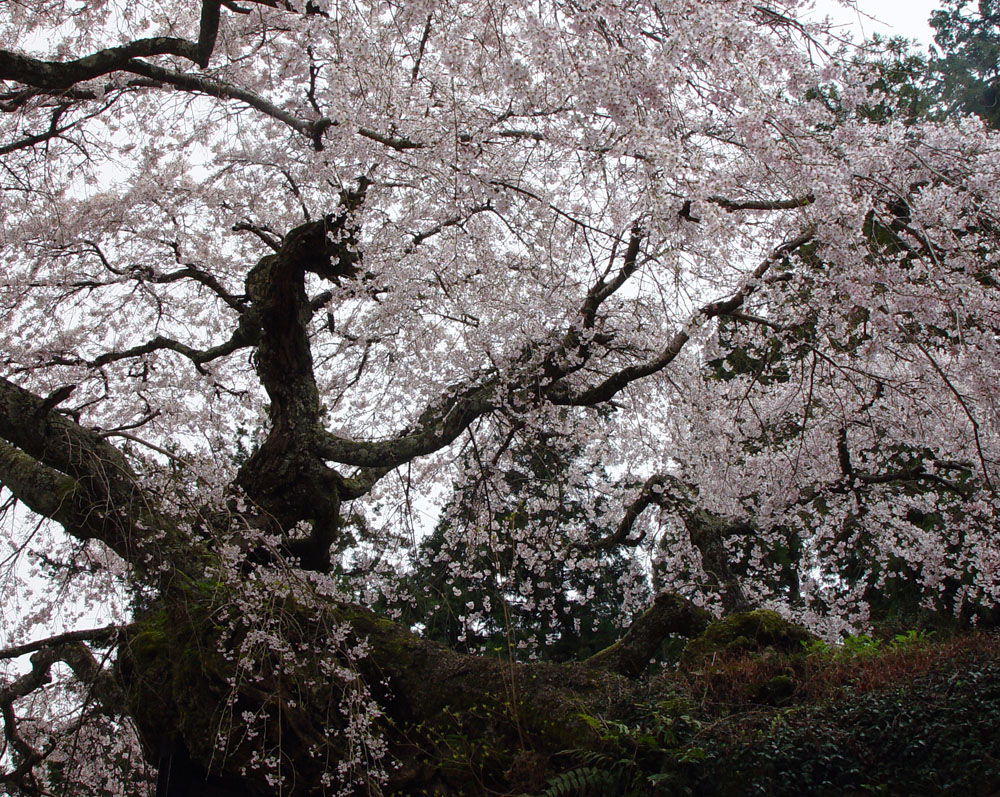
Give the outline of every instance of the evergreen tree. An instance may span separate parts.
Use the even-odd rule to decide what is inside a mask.
[[[1000,128],[1000,0],[978,0],[972,10],[969,0],[945,0],[944,7],[934,12],[930,19],[940,54],[931,59],[931,70],[935,82],[934,90],[948,112],[976,113],[988,126]]]
[[[602,512],[601,500],[591,503],[584,485],[576,484],[570,472],[570,461],[580,453],[550,435],[529,435],[516,441],[491,496],[481,480],[457,485],[433,533],[418,546],[411,570],[400,583],[402,599],[385,606],[399,612],[400,620],[421,630],[424,635],[460,650],[507,656],[532,656],[551,661],[581,660],[613,643],[636,609],[648,605],[649,592],[641,567],[619,547],[585,553],[575,541],[601,536],[594,518]]]

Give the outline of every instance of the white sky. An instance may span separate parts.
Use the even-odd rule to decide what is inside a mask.
[[[886,35],[900,35],[910,38],[917,38],[925,45],[933,43],[933,32],[927,23],[931,12],[943,6],[943,0],[856,0],[857,10],[851,10],[836,0],[815,0],[817,16],[828,15],[839,23],[843,23],[853,29],[856,38],[868,37],[875,33]]]

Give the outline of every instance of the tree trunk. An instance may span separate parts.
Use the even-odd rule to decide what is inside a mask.
[[[223,610],[204,584],[184,590],[184,597],[148,613],[121,644],[119,669],[148,757],[159,766],[158,796],[215,797],[276,793],[278,781],[287,795],[335,793],[333,786],[352,781],[356,793],[409,794],[474,794],[493,789],[518,793],[540,789],[560,751],[593,747],[599,737],[580,715],[615,716],[629,706],[636,683],[591,661],[586,664],[519,663],[499,658],[464,655],[417,636],[363,608],[348,604],[331,604],[319,612],[290,600],[276,610],[282,621],[267,629],[268,641],[250,662],[247,643],[258,628]],[[384,761],[396,762],[380,785],[369,774],[379,735],[387,742]],[[350,650],[366,641],[368,655],[353,657]],[[336,655],[325,659],[315,653],[326,645]],[[279,633],[291,656],[280,652]],[[243,658],[223,655],[243,649]],[[376,705],[382,716],[370,714]]]

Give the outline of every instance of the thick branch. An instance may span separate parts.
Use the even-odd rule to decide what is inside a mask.
[[[343,478],[340,490],[341,495],[344,500],[353,500],[361,497],[368,493],[378,481],[398,466],[359,468],[355,474],[348,478]]]
[[[815,196],[810,193],[801,197],[795,197],[783,200],[734,200],[720,196],[709,197],[709,201],[729,211],[746,210],[754,210],[765,211],[795,209],[811,205],[815,200]]]
[[[834,494],[843,494],[857,490],[858,485],[902,484],[906,483],[927,482],[938,486],[964,499],[968,497],[965,491],[953,482],[927,470],[922,463],[910,467],[879,473],[875,473],[853,470],[842,479],[831,485],[821,489],[817,492],[827,491]],[[817,493],[810,493],[799,502],[807,502],[813,499]]]
[[[621,268],[612,280],[607,283],[603,278],[591,288],[581,310],[584,328],[588,329],[594,326],[597,312],[602,303],[620,289],[638,268],[638,255],[642,237],[642,231],[637,225],[632,228],[628,245]]]
[[[96,539],[103,542],[126,560],[132,560],[142,535],[137,530],[135,521],[125,507],[118,507],[99,492],[86,490],[81,482],[41,463],[5,441],[0,440],[0,484],[32,511],[57,522],[71,535],[81,540]]]
[[[162,350],[174,351],[190,359],[201,373],[205,373],[203,365],[214,360],[255,344],[257,340],[255,331],[250,323],[242,321],[229,340],[219,345],[203,350],[195,349],[170,338],[158,336],[147,342],[119,352],[107,352],[86,363],[91,367],[101,367],[110,363],[141,356]]]
[[[129,62],[136,58],[166,55],[174,55],[190,61],[203,68],[208,66],[217,36],[220,17],[219,0],[205,0],[202,4],[199,37],[197,43],[175,37],[153,37],[136,40],[123,45],[102,49],[90,55],[70,61],[47,61],[6,50],[0,50],[0,80],[12,80],[32,87],[49,90],[65,90],[78,83],[128,68]]]
[[[383,473],[416,457],[437,451],[453,442],[475,419],[491,409],[495,383],[490,381],[481,385],[473,385],[446,397],[423,413],[416,426],[418,431],[408,430],[391,439],[379,441],[355,441],[324,432],[317,437],[316,450],[325,459],[343,464],[379,469]],[[676,334],[657,360],[625,368],[596,387],[577,395],[564,395],[557,383],[545,393],[556,404],[592,405],[608,400],[630,382],[661,370],[677,355],[689,338],[688,331],[682,330]],[[615,292],[635,272],[642,231],[633,229],[622,267],[612,280],[599,282],[590,291],[582,309],[584,320],[591,319],[602,301]],[[756,287],[756,283],[773,263],[811,239],[811,231],[777,248],[755,271],[745,287],[728,299],[707,305],[694,318],[716,316],[734,311]]]
[[[241,467],[237,481],[261,511],[261,520],[276,533],[286,535],[301,520],[313,521],[309,539],[288,541],[286,551],[299,558],[305,568],[325,571],[329,566],[329,548],[335,540],[339,524],[340,503],[345,487],[342,477],[324,462],[316,443],[324,434],[320,426],[321,410],[307,326],[314,311],[304,287],[307,272],[338,283],[343,278],[352,279],[358,274],[361,255],[357,250],[352,215],[363,202],[368,182],[362,177],[358,190],[341,192],[341,214],[303,224],[286,233],[276,253],[263,257],[248,274],[245,283],[249,309],[243,318],[256,329],[256,371],[270,399],[269,415],[271,427],[264,442]]]
[[[90,537],[94,535],[84,533],[81,524],[82,517],[79,511],[79,485],[76,479],[44,465],[5,441],[0,440],[0,483],[36,514],[55,520],[76,536]]]
[[[132,498],[135,488],[134,474],[121,453],[90,430],[86,429],[60,413],[46,408],[44,399],[0,376],[0,436],[39,462],[87,484],[87,489],[104,497],[109,503]]]
[[[488,380],[484,383],[454,391],[424,412],[417,421],[416,431],[406,431],[394,438],[381,441],[354,441],[324,432],[317,438],[317,452],[325,459],[344,464],[380,469],[386,472],[417,457],[437,451],[451,444],[473,421],[493,408],[492,400],[496,387],[495,380]]]
[[[613,645],[588,658],[584,663],[588,666],[613,672],[632,678],[639,676],[649,667],[650,661],[667,637],[675,634],[691,638],[700,635],[713,619],[709,612],[693,604],[687,599],[673,593],[663,593],[657,596],[652,606],[633,621],[621,639]]]
[[[191,264],[185,264],[181,269],[164,274],[159,274],[152,277],[152,281],[161,284],[171,283],[184,279],[190,279],[203,285],[214,293],[231,308],[240,313],[244,311],[247,305],[245,300],[232,294],[211,274]]]
[[[113,643],[117,638],[119,634],[126,630],[126,626],[112,625],[99,628],[70,631],[47,638],[0,650],[0,659],[11,659],[47,648],[54,648],[68,643],[91,642],[100,645]]]
[[[0,446],[0,480],[32,509],[63,524],[69,532],[83,539],[98,538],[140,571],[155,572],[165,562],[169,569],[183,569],[185,564],[173,555],[173,527],[159,512],[154,499],[139,487],[137,478],[122,453],[99,436],[46,404],[46,400],[0,377],[0,439],[8,441]]]
[[[411,149],[417,149],[425,147],[425,144],[403,137],[385,135],[369,128],[362,127],[357,131],[360,136],[385,145],[397,151],[405,151]]]
[[[220,0],[203,0],[195,62],[202,68],[208,67],[217,38],[220,20]]]
[[[175,37],[151,37],[104,49],[90,55],[70,61],[48,61],[5,50],[0,50],[0,80],[15,81],[36,90],[59,93],[69,91],[77,84],[117,72],[129,72],[145,78],[147,88],[168,86],[185,91],[204,94],[222,99],[233,99],[241,101],[261,112],[284,123],[312,140],[317,150],[322,148],[321,135],[333,122],[329,119],[303,120],[253,92],[219,80],[168,69],[141,59],[165,55],[181,57],[203,68],[208,67],[217,37],[220,20],[220,0],[203,0],[198,41],[194,42]],[[379,139],[372,131],[361,130],[360,134]]]
[[[171,37],[155,37],[135,41],[125,45],[105,49],[91,55],[66,62],[46,61],[6,50],[0,50],[0,80],[15,81],[31,87],[49,90],[65,90],[76,84],[118,71],[127,69],[133,58],[162,55],[176,55],[197,63],[198,47],[187,40]]]

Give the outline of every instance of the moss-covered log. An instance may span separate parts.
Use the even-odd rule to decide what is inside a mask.
[[[796,652],[811,635],[769,611],[743,612],[710,624],[710,615],[679,596],[663,593],[617,643],[580,664],[519,663],[508,659],[460,654],[358,606],[321,599],[309,590],[276,583],[264,612],[259,615],[240,582],[178,580],[166,599],[151,607],[120,644],[119,672],[128,697],[128,713],[135,719],[150,758],[160,767],[160,796],[272,795],[277,782],[288,795],[323,794],[330,786],[352,781],[360,793],[431,794],[533,793],[542,789],[547,778],[566,764],[565,750],[598,752],[608,742],[602,726],[634,715],[636,703],[662,704],[670,690],[666,680],[638,681],[667,635],[698,636],[688,644],[683,660],[696,663],[718,654],[775,649],[781,653]],[[380,769],[369,758],[378,747],[391,764],[380,783],[367,780]]]

